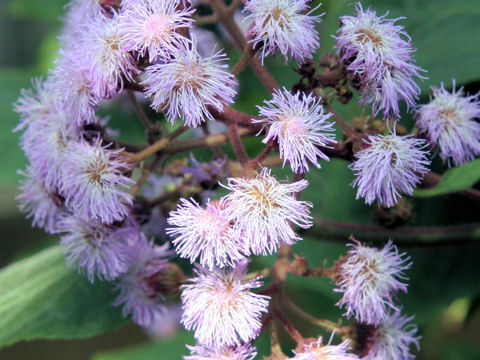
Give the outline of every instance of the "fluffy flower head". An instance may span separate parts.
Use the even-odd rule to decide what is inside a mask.
[[[340,28],[336,37],[336,46],[342,59],[347,65],[347,69],[357,75],[360,81],[360,91],[361,95],[360,102],[364,104],[372,104],[374,115],[383,110],[385,116],[399,116],[399,108],[398,103],[401,99],[406,102],[408,107],[414,107],[416,99],[421,90],[412,77],[422,78],[419,72],[423,70],[415,65],[412,58],[413,50],[411,46],[411,39],[405,31],[403,26],[395,24],[400,19],[387,19],[386,14],[382,16],[377,16],[376,12],[370,9],[364,10],[360,3],[356,3],[356,16],[342,16]]]
[[[100,99],[107,98],[116,95],[123,86],[123,78],[130,80],[139,72],[132,56],[127,50],[118,25],[118,17],[116,14],[111,19],[105,16],[101,17],[97,16],[84,25],[86,33],[83,45],[84,51],[89,57],[89,81],[92,93],[95,98]]]
[[[122,173],[130,167],[119,157],[120,150],[109,150],[101,146],[100,140],[91,145],[84,141],[80,141],[71,144],[64,158],[61,191],[65,196],[68,204],[78,216],[101,221],[108,224],[121,220],[128,214],[132,200],[131,195],[120,189],[133,181]]]
[[[135,232],[135,229],[126,228],[118,228],[114,226],[110,226],[94,221],[88,221],[72,216],[65,216],[58,224],[57,231],[65,234],[61,236],[61,245],[63,246],[67,261],[67,265],[85,273],[90,282],[94,282],[95,276],[102,280],[111,281],[127,271],[128,261],[128,241]]]
[[[225,188],[231,191],[225,198],[228,202],[229,219],[234,221],[234,227],[244,239],[245,245],[245,251],[251,251],[255,254],[262,255],[275,252],[282,243],[290,245],[300,239],[291,228],[291,224],[306,228],[312,227],[312,220],[309,209],[312,205],[308,202],[296,200],[294,193],[301,191],[309,185],[305,179],[290,184],[278,182],[270,173],[270,169],[265,168],[255,177],[250,179],[238,178],[228,178]]]
[[[213,269],[213,267],[233,266],[246,257],[241,251],[241,246],[239,239],[227,217],[225,209],[226,205],[225,200],[208,201],[205,209],[193,200],[189,201],[181,198],[181,202],[176,211],[171,212],[167,222],[175,227],[167,229],[167,233],[175,238],[172,242],[176,251],[181,257],[190,259],[192,263],[198,258],[201,265],[209,269]]]
[[[393,298],[398,291],[407,291],[407,285],[401,281],[406,279],[402,272],[410,267],[409,259],[404,253],[400,253],[390,240],[382,250],[365,246],[358,242],[354,244],[348,244],[351,248],[340,268],[340,273],[337,279],[338,288],[334,290],[343,293],[343,296],[337,305],[346,307],[348,317],[354,315],[359,322],[377,326],[381,324],[387,319],[390,308],[395,308]]]
[[[210,347],[220,348],[224,346],[237,346],[244,342],[248,342],[254,339],[258,335],[261,328],[260,318],[262,313],[267,311],[269,297],[253,293],[249,290],[262,286],[261,282],[257,280],[243,281],[247,268],[246,262],[229,271],[218,269],[209,271],[200,267],[195,270],[196,277],[191,279],[191,283],[183,286],[182,299],[184,312],[181,321],[187,330],[194,330],[196,339],[200,344]]]
[[[261,56],[262,60],[267,56],[273,53],[278,49],[286,59],[290,56],[300,63],[307,58],[312,58],[314,52],[320,46],[318,34],[315,29],[315,23],[319,23],[321,15],[311,15],[315,9],[310,10],[309,0],[249,0],[246,4],[244,11],[250,14],[244,20],[252,23],[249,31],[250,43],[255,47],[262,43]]]
[[[169,53],[169,49],[185,46],[186,38],[176,31],[180,27],[190,27],[192,22],[191,16],[193,11],[190,7],[179,9],[180,0],[151,0],[145,1],[130,2],[123,13],[120,16],[120,23],[119,27],[127,49],[138,51],[139,55],[143,56],[148,53],[150,63],[158,57],[166,57]]]
[[[398,310],[391,313],[382,325],[376,329],[370,339],[368,340],[371,344],[367,355],[362,358],[364,360],[382,360],[386,359],[393,360],[411,360],[416,358],[410,352],[410,348],[412,344],[418,349],[420,337],[417,336],[418,328],[413,324],[409,324],[413,317],[402,316],[400,311]]]
[[[157,64],[148,67],[145,72],[145,78],[143,83],[146,87],[146,95],[152,98],[152,108],[158,111],[165,111],[169,122],[174,123],[178,117],[182,117],[188,127],[196,127],[206,119],[214,120],[207,107],[214,106],[218,111],[222,111],[223,105],[232,103],[236,92],[234,88],[236,84],[235,78],[223,69],[227,67],[225,63],[226,57],[219,52],[209,57],[202,58],[195,49],[195,40],[192,46],[179,48],[171,51],[173,58],[167,62]]]
[[[443,82],[440,88],[432,87],[433,97],[429,103],[418,107],[416,115],[417,119],[416,124],[419,129],[426,134],[426,137],[433,146],[437,146],[440,150],[440,156],[444,162],[451,159],[455,165],[459,165],[465,162],[473,160],[475,157],[480,155],[480,123],[474,120],[480,118],[480,96],[462,96],[463,88],[456,90],[454,80],[452,92],[447,91],[444,87]]]
[[[171,253],[166,246],[157,246],[152,242],[148,241],[144,235],[140,233],[138,237],[130,244],[129,251],[129,266],[127,271],[117,284],[116,288],[120,292],[114,302],[115,306],[123,305],[122,312],[125,317],[131,314],[133,323],[146,327],[151,326],[157,318],[162,316],[167,310],[163,302],[164,297],[155,286],[155,279],[168,268],[167,258]]]
[[[59,105],[56,92],[54,90],[54,82],[52,78],[48,78],[45,80],[38,78],[32,80],[32,89],[22,89],[18,99],[14,104],[14,110],[20,114],[20,121],[14,131],[22,130],[30,124],[44,117],[48,117],[51,114],[56,112]]]
[[[254,120],[253,122],[269,125],[268,133],[262,142],[266,143],[275,138],[279,145],[280,156],[284,162],[289,161],[291,167],[294,172],[307,172],[309,168],[308,161],[312,162],[317,168],[321,167],[317,161],[318,157],[326,161],[330,160],[318,147],[324,147],[336,142],[335,137],[333,123],[328,121],[332,114],[325,113],[320,101],[311,94],[292,94],[286,89],[274,91],[272,100],[265,102],[265,106],[258,106],[260,115],[266,118],[265,120]]]
[[[25,176],[25,177],[20,186],[21,193],[17,196],[17,200],[19,200],[19,210],[27,214],[27,218],[32,218],[32,225],[40,227],[49,233],[54,233],[56,230],[59,217],[62,212],[63,200],[58,194],[49,192],[45,187],[41,178],[33,172],[31,168],[28,168],[25,172],[21,171],[20,174]]]
[[[408,136],[386,135],[369,135],[365,141],[367,147],[355,154],[356,159],[350,166],[356,176],[353,185],[358,186],[356,198],[365,198],[366,204],[371,204],[376,200],[384,207],[393,207],[402,193],[412,195],[415,187],[421,180],[421,176],[429,171],[427,167],[430,163],[427,157],[428,152],[422,149],[427,145],[426,141]]]

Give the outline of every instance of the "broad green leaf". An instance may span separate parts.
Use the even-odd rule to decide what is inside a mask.
[[[185,345],[194,345],[193,333],[185,330],[181,330],[172,338],[167,340],[163,340],[155,342],[113,351],[99,353],[93,356],[92,360],[181,360],[183,356],[188,354],[188,350]]]
[[[110,305],[115,297],[110,283],[99,283],[91,284],[84,278],[65,266],[64,256],[59,247],[53,247],[13,264],[0,271],[0,346],[8,345],[20,340],[84,338],[99,334],[117,327],[125,321],[122,317],[119,309]]]
[[[440,182],[434,187],[430,189],[420,189],[415,191],[415,196],[420,197],[428,197],[453,193],[470,187],[477,183],[480,179],[480,159],[475,160],[455,168],[450,169],[444,173]]]

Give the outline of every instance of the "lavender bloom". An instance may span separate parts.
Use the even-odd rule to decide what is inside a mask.
[[[480,123],[474,119],[480,118],[480,94],[472,96],[462,96],[463,88],[456,90],[455,81],[453,81],[453,89],[451,93],[447,91],[442,83],[440,88],[432,87],[433,94],[433,98],[428,104],[422,105],[417,109],[416,116],[417,119],[416,124],[420,131],[426,134],[426,136],[432,146],[439,146],[441,159],[445,162],[452,158],[454,164],[457,166],[469,161],[480,155]]]
[[[120,15],[119,21],[120,23],[119,28],[127,50],[133,51],[137,51],[139,56],[143,56],[148,54],[150,63],[158,57],[166,58],[169,54],[169,50],[181,47],[186,47],[185,42],[189,40],[176,31],[179,28],[191,27],[193,19],[189,17],[195,12],[190,7],[179,9],[180,0],[152,0],[146,1],[131,2],[124,12]]]
[[[139,73],[132,55],[128,52],[120,30],[118,24],[118,17],[116,13],[112,19],[105,16],[99,16],[86,23],[83,28],[85,32],[82,50],[81,51],[88,55],[89,67],[89,80],[91,92],[95,98],[100,99],[111,97],[117,94],[122,89],[124,78],[129,81],[133,81],[133,76]]]
[[[257,354],[255,348],[247,345],[243,345],[235,347],[227,347],[229,346],[218,348],[214,347],[202,346],[191,346],[187,345],[187,347],[191,352],[191,356],[184,356],[184,360],[253,360]]]
[[[114,306],[123,306],[122,311],[124,317],[131,315],[133,322],[144,327],[150,327],[158,317],[163,315],[167,309],[163,303],[165,297],[155,287],[153,279],[168,268],[167,258],[170,254],[166,246],[156,246],[153,242],[149,242],[143,234],[140,234],[137,240],[129,246],[130,263],[128,270],[120,279],[116,287],[120,292],[114,302]]]
[[[338,288],[334,291],[344,293],[337,306],[345,306],[347,311],[345,315],[349,317],[354,315],[357,321],[368,324],[377,326],[381,324],[387,319],[389,308],[395,309],[393,298],[398,291],[407,291],[407,285],[401,281],[407,279],[402,273],[412,265],[405,253],[399,253],[398,249],[390,240],[382,250],[365,246],[358,242],[348,245],[352,248],[348,253],[345,260],[340,267],[340,272],[336,281]]]
[[[362,358],[362,360],[411,360],[416,358],[410,352],[410,348],[413,343],[418,351],[420,337],[416,336],[418,330],[415,324],[408,324],[414,317],[410,317],[402,316],[399,310],[391,313],[382,325],[375,330],[373,336],[367,341],[371,344],[367,355]]]
[[[329,345],[331,344],[323,345],[322,342],[322,336],[318,340],[314,341],[307,345],[303,344],[303,351],[299,352],[294,351],[295,355],[292,359],[299,360],[359,360],[359,357],[357,355],[346,353],[349,349],[349,341],[347,340],[338,345]]]
[[[22,130],[32,123],[44,117],[47,117],[57,111],[58,105],[57,95],[53,89],[54,83],[51,77],[45,80],[38,78],[32,80],[32,89],[22,89],[19,97],[17,101],[14,105],[14,110],[20,114],[20,122],[14,129],[14,131],[18,131]]]
[[[339,51],[341,58],[347,65],[347,69],[359,77],[360,83],[360,103],[365,104],[372,104],[374,115],[383,110],[385,116],[399,116],[399,109],[398,102],[403,99],[409,108],[415,107],[415,101],[421,90],[412,77],[423,78],[420,74],[422,69],[414,64],[412,57],[414,51],[411,46],[411,39],[405,31],[403,26],[395,24],[399,19],[387,19],[385,15],[378,17],[375,11],[369,9],[363,10],[361,3],[356,3],[356,16],[342,16],[340,28],[336,37],[336,47]]]
[[[80,136],[79,132],[69,120],[66,113],[60,108],[56,108],[54,112],[40,116],[33,122],[28,127],[21,138],[21,145],[28,159],[30,160],[32,171],[42,178],[47,191],[56,193],[60,186],[61,181],[64,156],[71,143],[78,140]]]
[[[202,58],[194,48],[197,41],[193,40],[192,48],[181,48],[172,50],[172,60],[147,67],[143,83],[146,87],[146,95],[152,98],[152,108],[158,111],[165,111],[169,121],[173,124],[178,117],[182,117],[188,127],[196,127],[206,119],[214,120],[207,107],[212,106],[221,112],[224,105],[232,103],[236,92],[233,88],[237,83],[233,75],[224,70],[228,65],[224,63],[226,59],[225,55],[219,52],[210,57]]]
[[[32,218],[32,225],[37,226],[43,229],[48,233],[54,233],[57,228],[57,222],[62,212],[63,199],[57,194],[48,192],[39,176],[35,174],[31,168],[27,168],[25,172],[22,171],[18,172],[26,177],[22,182],[20,186],[21,194],[16,197],[20,202],[19,207],[20,211],[27,214],[27,218]]]
[[[229,219],[234,222],[234,228],[243,238],[245,242],[245,252],[251,251],[257,255],[265,255],[275,252],[282,243],[291,245],[300,239],[292,229],[291,223],[303,228],[308,228],[312,226],[312,220],[309,209],[312,205],[311,203],[297,200],[293,194],[303,190],[308,186],[308,181],[302,180],[289,184],[279,183],[270,173],[270,169],[265,168],[253,179],[235,178],[228,178],[225,188],[231,191],[225,198],[228,202]]]
[[[259,320],[261,313],[267,311],[269,297],[253,293],[249,290],[262,286],[262,282],[257,279],[246,281],[242,280],[248,270],[246,261],[231,271],[217,269],[209,270],[199,267],[193,271],[198,276],[191,279],[191,283],[183,286],[182,299],[184,311],[181,322],[187,330],[194,330],[196,339],[200,344],[210,347],[220,348],[224,346],[237,346],[244,342],[248,342],[257,337],[262,326]]]
[[[189,259],[193,263],[198,257],[198,261],[202,266],[211,270],[216,266],[220,267],[229,266],[234,267],[236,263],[246,258],[242,252],[241,245],[241,240],[235,232],[232,225],[227,217],[225,209],[227,205],[224,199],[208,201],[205,210],[201,206],[192,199],[190,202],[185,199],[181,199],[176,211],[171,212],[167,222],[175,227],[167,228],[167,233],[174,238],[172,243],[180,257]]]
[[[98,220],[108,224],[121,220],[128,214],[133,201],[132,196],[118,188],[126,186],[133,181],[122,173],[130,168],[120,157],[121,150],[108,150],[102,146],[99,140],[92,145],[80,140],[80,142],[71,144],[64,157],[61,190],[67,199],[67,203],[79,217],[83,217],[94,220]]]
[[[286,89],[274,91],[272,100],[264,102],[266,106],[258,106],[260,115],[267,118],[263,120],[251,120],[255,123],[262,123],[269,126],[266,137],[261,141],[265,143],[276,138],[279,146],[280,156],[283,160],[283,166],[288,159],[293,172],[299,173],[306,173],[309,169],[308,160],[318,168],[322,167],[317,163],[317,157],[329,161],[328,157],[318,147],[327,147],[331,144],[336,143],[335,134],[327,132],[334,131],[334,124],[326,120],[331,117],[331,113],[325,113],[320,101],[312,94],[292,94]]]
[[[254,48],[261,44],[262,47],[260,55],[263,60],[267,56],[273,53],[278,49],[287,60],[288,56],[292,57],[299,63],[303,62],[306,58],[312,58],[313,54],[320,45],[318,35],[315,29],[315,23],[321,22],[320,17],[324,14],[312,16],[311,13],[319,7],[310,10],[309,0],[250,0],[246,3],[244,11],[250,14],[244,20],[252,23],[249,32],[250,42]]]
[[[427,157],[428,151],[422,149],[427,145],[426,141],[409,136],[399,136],[393,135],[369,135],[366,141],[367,147],[355,154],[356,159],[350,166],[356,177],[352,185],[358,186],[356,198],[364,197],[367,204],[371,204],[376,200],[384,207],[393,207],[402,193],[412,195],[415,186],[421,181],[422,176],[429,171],[427,167],[430,163]]]
[[[90,87],[89,68],[89,61],[81,51],[72,50],[68,51],[60,51],[61,58],[57,61],[56,67],[51,74],[55,81],[54,87],[59,98],[62,99],[63,108],[76,125],[80,127],[96,121],[94,106],[102,99],[93,97]]]
[[[74,216],[66,216],[59,222],[57,231],[65,234],[61,236],[61,245],[63,246],[67,261],[67,265],[85,273],[90,282],[94,282],[95,277],[104,280],[110,281],[116,279],[127,271],[129,258],[128,255],[128,242],[137,235],[138,231],[137,227],[130,227],[118,228],[114,226],[106,225],[96,221],[84,220]]]

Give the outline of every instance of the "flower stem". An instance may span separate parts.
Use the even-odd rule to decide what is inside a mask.
[[[237,124],[235,122],[231,122],[227,124],[227,133],[233,149],[238,160],[243,167],[248,163],[249,159],[248,155],[244,147],[239,133]]]
[[[173,140],[189,129],[188,127],[182,126],[171,133],[166,137],[161,139],[149,146],[143,150],[135,154],[132,154],[128,159],[129,162],[134,163],[138,163],[143,160],[157,153],[162,150]]]
[[[215,11],[220,23],[224,26],[232,37],[237,46],[241,49],[245,49],[247,43],[241,31],[236,24],[232,17],[232,14],[225,5],[222,0],[209,0],[212,7]],[[258,58],[255,57],[251,59],[250,63],[255,73],[269,92],[273,92],[273,90],[279,87],[276,81],[265,67],[260,62]]]

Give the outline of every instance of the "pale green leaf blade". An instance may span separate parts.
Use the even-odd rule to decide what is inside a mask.
[[[418,197],[428,197],[448,194],[466,189],[472,186],[480,180],[480,159],[478,159],[458,167],[450,169],[444,173],[440,182],[434,188],[428,189],[419,189],[415,191],[414,195]]]
[[[0,271],[0,346],[11,344],[17,341],[44,338],[53,339],[84,338],[99,334],[117,327],[125,321],[122,317],[118,308],[111,306],[114,296],[111,284],[105,283],[90,284],[85,278],[66,268],[63,254],[58,247],[52,247],[28,258],[15,263]]]

